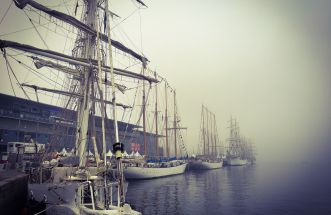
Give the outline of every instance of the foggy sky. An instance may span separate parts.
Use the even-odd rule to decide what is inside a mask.
[[[176,90],[179,110],[183,125],[189,128],[186,134],[186,143],[192,152],[199,142],[200,113],[202,103],[215,113],[221,138],[224,142],[229,135],[228,124],[231,115],[237,118],[242,134],[255,142],[259,160],[287,160],[296,161],[327,158],[331,148],[331,108],[331,75],[330,71],[331,47],[331,2],[322,0],[314,1],[293,0],[289,1],[273,1],[221,0],[191,1],[187,0],[145,1],[149,8],[135,13],[120,25],[135,43],[151,61],[149,66],[165,77]],[[115,0],[112,5],[113,11],[126,18],[137,7],[131,1]],[[16,13],[12,12],[4,21],[0,28],[7,28],[19,25],[13,18]],[[7,81],[1,80],[1,93],[12,94]],[[1,1],[0,18],[9,4],[9,0]],[[0,77],[7,77],[3,70]],[[11,9],[18,10],[13,4]],[[141,17],[141,35],[139,21]]]

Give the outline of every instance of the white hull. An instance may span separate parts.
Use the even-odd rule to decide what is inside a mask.
[[[247,160],[246,159],[242,159],[238,157],[239,158],[228,158],[227,160],[227,164],[231,166],[240,166],[245,165],[247,164]]]
[[[210,162],[198,160],[193,160],[195,161],[190,161],[189,167],[191,168],[189,169],[201,170],[205,170],[218,169],[222,167],[223,165],[223,161],[217,162]]]
[[[90,208],[86,207],[85,207],[81,209],[79,214],[82,215],[141,215],[141,213],[134,211],[133,211],[129,205],[125,204],[119,211],[118,208],[118,207],[113,206],[108,210],[94,210]]]
[[[126,179],[148,179],[162,177],[180,174],[184,174],[187,164],[188,163],[186,163],[173,167],[133,167],[129,166],[124,168],[124,175]]]

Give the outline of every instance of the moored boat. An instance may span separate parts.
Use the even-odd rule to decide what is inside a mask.
[[[221,160],[190,160],[189,165],[189,169],[200,170],[218,169],[222,167],[223,165],[223,161]]]
[[[231,157],[227,159],[227,165],[232,166],[240,166],[245,165],[247,164],[247,160],[245,159],[243,159],[239,157]]]
[[[200,132],[200,137],[201,145],[198,146],[199,155],[192,156],[189,162],[189,169],[196,170],[205,170],[218,169],[223,166],[223,160],[221,156],[222,153],[220,149],[221,147],[218,135],[215,114],[211,112],[202,104]]]
[[[187,166],[187,162],[180,160],[174,160],[174,161],[163,163],[149,163],[137,164],[137,166],[126,166],[124,169],[124,174],[126,179],[149,179],[175,175],[182,174],[184,173]]]
[[[164,119],[165,123],[165,141],[166,145],[165,150],[165,159],[160,159],[158,151],[159,140],[158,119],[158,113],[157,86],[155,86],[155,117],[155,150],[154,155],[156,155],[157,159],[154,157],[153,161],[148,160],[148,155],[146,134],[145,93],[145,85],[143,85],[143,100],[142,109],[143,121],[144,143],[144,155],[139,159],[131,159],[124,162],[124,174],[125,178],[129,180],[138,179],[149,179],[170,176],[176,175],[184,173],[188,164],[186,158],[181,159],[177,159],[178,152],[177,151],[178,145],[177,135],[178,135],[177,131],[182,129],[186,129],[178,125],[180,121],[177,116],[176,93],[173,89],[174,97],[174,116],[173,127],[171,128],[168,127],[168,110],[167,105],[168,101],[167,96],[168,87],[168,83],[165,83],[165,115]],[[170,159],[170,151],[169,138],[168,131],[173,130],[174,137],[172,146],[174,150],[174,157]],[[181,149],[187,154],[185,146],[181,141]]]
[[[242,136],[240,136],[239,129],[240,131],[237,121],[231,117],[230,122],[230,131],[229,146],[227,152],[226,161],[226,165],[231,166],[242,166],[247,164],[248,160],[246,159],[247,155],[247,146],[246,139]]]

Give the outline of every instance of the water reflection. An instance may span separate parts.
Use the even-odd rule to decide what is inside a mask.
[[[127,194],[127,200],[136,207],[136,209],[146,215],[182,214],[199,215],[215,214],[234,215],[241,214],[246,215],[250,214],[259,215],[269,214],[273,215],[284,214],[331,214],[331,207],[330,203],[331,195],[331,173],[327,175],[325,169],[319,170],[314,166],[304,166],[304,168],[300,168],[301,166],[282,165],[274,166],[270,164],[266,165],[247,166],[237,167],[226,167],[217,170],[201,171],[189,171],[182,175],[158,179],[130,182]]]
[[[144,214],[179,214],[179,210],[182,206],[183,202],[181,201],[183,198],[185,193],[188,188],[186,182],[186,175],[179,175],[181,176],[176,176],[164,178],[149,180],[145,180],[130,182],[128,191],[127,196],[127,200],[135,206],[137,210],[138,210]]]
[[[136,181],[130,182],[127,196],[127,200],[132,204],[140,211],[144,214],[213,214],[217,213],[225,214],[232,213],[241,214],[247,207],[247,199],[254,180],[253,170],[247,169],[252,167],[234,167],[215,170],[205,171],[190,171],[185,174],[171,177],[149,180]]]
[[[249,213],[249,199],[251,198],[253,189],[254,189],[256,180],[255,179],[255,166],[237,166],[235,167],[228,167],[224,169],[226,178],[227,179],[224,183],[224,186],[227,192],[225,194],[226,198],[227,196],[226,202],[230,203],[227,207],[223,208],[223,214],[240,214]]]

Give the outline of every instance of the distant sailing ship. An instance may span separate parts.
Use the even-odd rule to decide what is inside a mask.
[[[240,137],[239,131],[239,127],[236,120],[231,117],[230,122],[230,136],[228,140],[229,141],[229,145],[227,151],[226,160],[226,164],[230,166],[240,166],[245,165],[247,164],[247,160],[244,156],[243,146],[243,142],[241,138]]]
[[[247,138],[242,138],[242,149],[243,155],[242,157],[247,160],[247,164],[255,164],[256,160],[256,153],[255,151],[253,142],[250,140],[245,139]]]
[[[199,154],[194,156],[190,161],[189,165],[190,169],[202,169],[206,170],[211,169],[218,169],[223,166],[223,162],[221,154],[220,155],[219,144],[220,140],[219,139],[217,129],[215,114],[211,112],[202,104],[201,118],[200,139],[202,144],[200,146]]]

